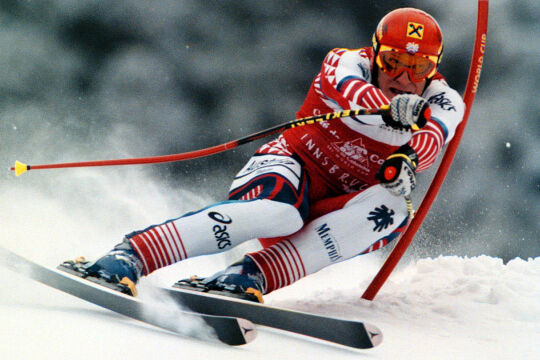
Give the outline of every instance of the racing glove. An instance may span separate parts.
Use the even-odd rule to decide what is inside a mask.
[[[415,172],[418,162],[418,157],[415,151],[409,145],[405,144],[388,157],[383,163],[376,174],[376,179],[380,181],[382,186],[396,196],[409,196],[416,185],[416,177]]]
[[[394,128],[401,129],[407,129],[412,128],[413,130],[417,130],[425,126],[431,115],[429,104],[424,98],[414,94],[399,94],[392,98],[390,105],[390,113],[383,115],[383,119],[386,124]]]

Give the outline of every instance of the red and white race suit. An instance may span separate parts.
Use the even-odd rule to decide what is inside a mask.
[[[143,260],[145,273],[190,257],[227,250],[249,239],[259,238],[265,249],[249,254],[265,275],[266,293],[289,284],[328,265],[380,248],[399,236],[406,227],[408,219],[407,207],[404,199],[393,195],[379,185],[375,175],[383,161],[401,145],[408,144],[417,152],[419,159],[417,172],[423,171],[434,163],[443,146],[452,138],[464,112],[464,104],[458,93],[449,87],[442,75],[436,74],[421,95],[430,103],[431,119],[420,131],[398,130],[383,124],[377,115],[347,117],[287,130],[278,138],[262,146],[236,176],[231,186],[229,200],[128,235],[134,248]],[[297,115],[303,117],[349,109],[378,108],[391,102],[372,82],[373,48],[356,49],[332,49],[325,58],[320,72],[315,78]]]

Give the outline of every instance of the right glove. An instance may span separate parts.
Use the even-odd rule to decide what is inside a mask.
[[[415,151],[409,145],[405,144],[388,157],[383,163],[379,169],[375,177],[380,181],[382,186],[396,196],[409,196],[416,185],[416,179],[415,172],[418,161],[418,157]]]
[[[407,129],[412,128],[413,130],[417,130],[425,126],[431,115],[429,104],[424,98],[414,94],[399,94],[392,98],[390,106],[390,115],[383,115],[383,119],[386,124],[394,128],[403,129]]]

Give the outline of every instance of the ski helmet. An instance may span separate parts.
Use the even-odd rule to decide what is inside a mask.
[[[379,68],[393,77],[400,75],[403,71],[407,71],[411,80],[417,82],[434,77],[441,59],[443,51],[443,40],[441,30],[437,22],[432,16],[421,10],[412,8],[401,8],[390,12],[380,20],[373,37],[373,46],[375,54],[375,61]]]

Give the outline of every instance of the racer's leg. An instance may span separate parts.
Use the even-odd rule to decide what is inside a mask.
[[[247,240],[263,237],[273,237],[293,234],[301,228],[308,213],[307,178],[302,169],[300,162],[290,153],[268,151],[268,144],[265,151],[259,151],[236,176],[231,187],[229,200],[211,205],[205,208],[126,235],[127,240],[141,260],[143,267],[143,274],[147,275],[153,271],[190,257],[216,253],[228,250]]]
[[[360,193],[349,200],[342,209],[331,212],[312,221],[296,234],[268,248],[246,255],[256,264],[258,269],[262,272],[264,280],[264,294],[272,291],[288,285],[327,266],[380,248],[399,236],[406,228],[408,220],[407,206],[404,198],[394,196],[379,185],[375,185]]]

